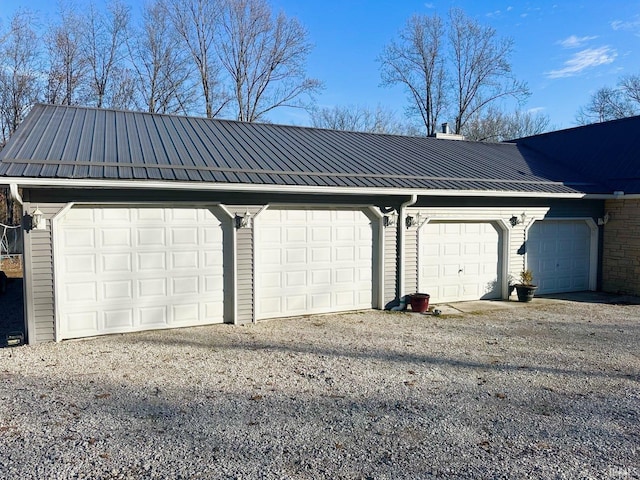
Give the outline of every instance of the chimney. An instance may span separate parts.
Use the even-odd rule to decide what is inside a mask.
[[[440,139],[455,140],[464,140],[464,135],[451,133],[448,121],[441,124],[441,132],[436,132],[430,136]]]

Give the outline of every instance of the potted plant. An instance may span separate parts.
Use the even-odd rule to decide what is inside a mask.
[[[429,306],[429,302],[430,296],[429,294],[419,293],[415,293],[410,296],[410,302],[412,310],[416,312],[423,313],[427,311]]]
[[[523,270],[520,274],[520,283],[515,285],[516,290],[519,302],[529,302],[533,299],[535,291],[538,287],[533,284],[533,275],[531,270]]]

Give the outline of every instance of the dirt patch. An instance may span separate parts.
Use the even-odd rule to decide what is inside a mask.
[[[8,278],[23,278],[23,272],[22,255],[13,255],[11,256],[3,257],[0,261],[0,271],[4,271]]]

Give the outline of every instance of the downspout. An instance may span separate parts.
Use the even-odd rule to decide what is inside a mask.
[[[21,206],[22,208],[23,204],[23,200],[20,194],[19,195],[18,185],[16,184],[10,184],[9,186],[10,194],[11,198],[17,201]]]
[[[401,302],[405,294],[405,249],[406,237],[405,214],[405,209],[408,207],[413,205],[417,202],[418,196],[417,194],[412,194],[410,200],[401,204],[400,206],[398,218],[399,233],[398,264],[398,288],[399,298]]]

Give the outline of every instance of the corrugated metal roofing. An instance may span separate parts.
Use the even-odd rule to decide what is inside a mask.
[[[518,145],[550,158],[584,176],[599,179],[609,192],[622,191],[628,194],[640,193],[640,115],[616,120],[592,124],[518,139],[511,141]]]
[[[228,184],[248,184],[367,188],[510,191],[554,194],[603,192],[604,188],[575,171],[523,145],[486,143],[327,130],[323,129],[252,123],[64,106],[36,105],[0,154],[0,176],[40,178],[183,181]]]

